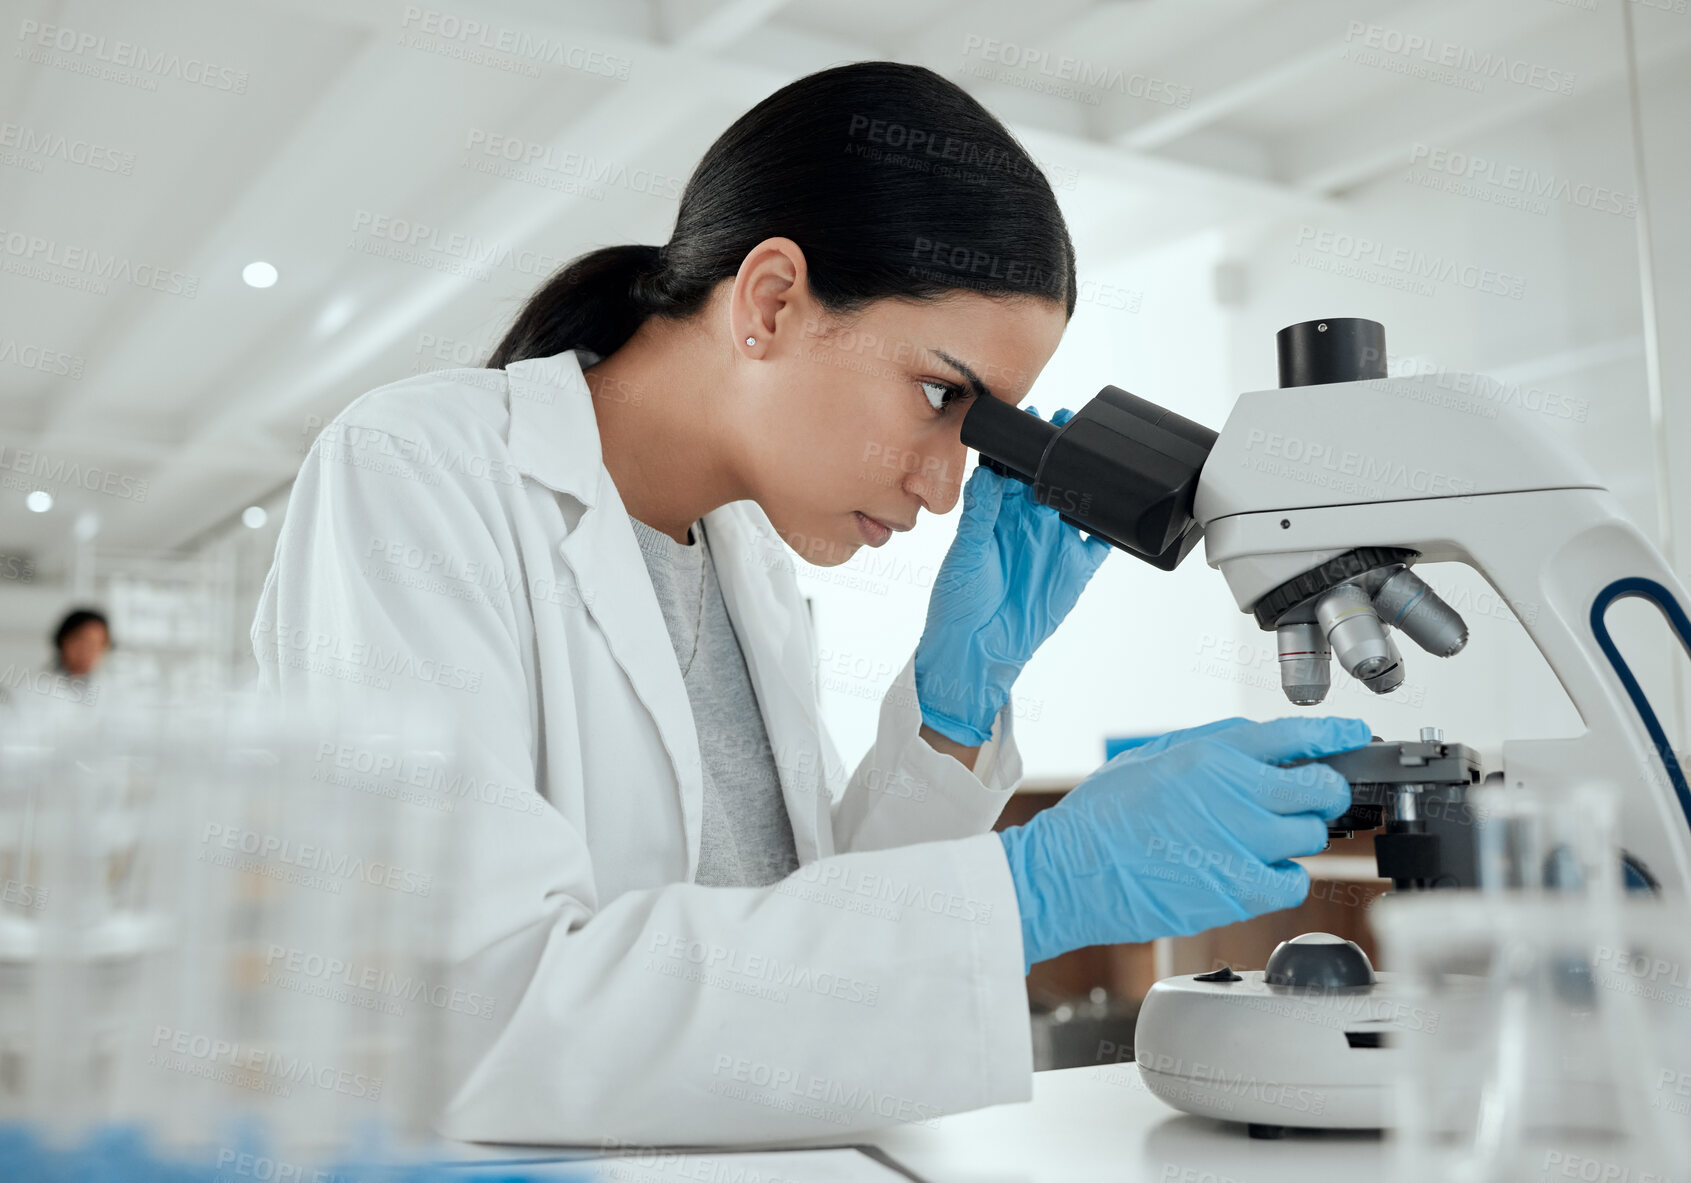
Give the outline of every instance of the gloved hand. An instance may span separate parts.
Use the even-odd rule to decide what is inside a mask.
[[[1074,948],[1188,934],[1300,904],[1308,892],[1308,873],[1289,859],[1321,851],[1327,840],[1325,823],[1348,809],[1351,795],[1345,778],[1321,763],[1283,769],[1278,762],[1329,755],[1368,744],[1371,731],[1360,719],[1300,716],[1259,723],[1233,718],[1159,737],[1117,756],[1028,823],[1000,832],[1016,888],[1028,966]]]
[[[964,487],[962,521],[936,577],[923,632],[915,653],[915,687],[923,720],[936,731],[961,744],[978,746],[990,738],[992,724],[1022,667],[1072,608],[1084,587],[1111,549],[1109,544],[1061,520],[1057,510],[1037,503],[1028,484],[1000,476],[981,464]],[[1063,408],[1051,420],[1060,427],[1073,414]]]

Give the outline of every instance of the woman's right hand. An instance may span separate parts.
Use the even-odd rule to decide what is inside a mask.
[[[1350,787],[1340,774],[1320,763],[1281,768],[1280,762],[1329,755],[1367,745],[1372,735],[1363,720],[1334,717],[1294,717],[1260,723],[1234,718],[1164,735],[1118,755],[1027,824],[1000,831],[1020,905],[1025,961],[1030,965],[1075,948],[1190,934],[1300,904],[1308,893],[1308,873],[1290,859],[1319,852],[1327,842],[1326,823],[1350,807]]]

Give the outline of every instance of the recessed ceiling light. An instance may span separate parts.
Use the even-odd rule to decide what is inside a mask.
[[[275,284],[278,278],[278,271],[272,264],[262,261],[255,261],[247,265],[242,272],[242,278],[250,286],[257,288],[267,288]]]
[[[49,511],[54,503],[54,499],[49,492],[42,490],[36,490],[29,493],[26,498],[26,505],[29,510],[36,513],[44,513]]]
[[[267,511],[263,507],[254,505],[247,508],[242,512],[241,519],[243,524],[251,529],[260,529],[267,523],[268,517]]]

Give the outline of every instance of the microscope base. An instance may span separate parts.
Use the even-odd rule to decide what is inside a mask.
[[[1156,982],[1143,1004],[1136,1029],[1135,1058],[1147,1088],[1167,1104],[1186,1112],[1250,1125],[1253,1137],[1277,1137],[1285,1128],[1378,1129],[1389,1125],[1390,1089],[1407,1041],[1435,1031],[1438,1016],[1401,1000],[1390,973],[1379,973],[1373,986],[1324,990],[1294,989],[1266,984],[1263,971],[1247,971],[1234,981],[1200,981],[1192,974]]]

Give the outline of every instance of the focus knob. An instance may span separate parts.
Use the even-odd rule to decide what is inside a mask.
[[[1331,989],[1363,987],[1375,984],[1374,972],[1365,952],[1355,943],[1332,934],[1316,932],[1304,934],[1280,943],[1268,960],[1263,978],[1267,984],[1276,986]]]

